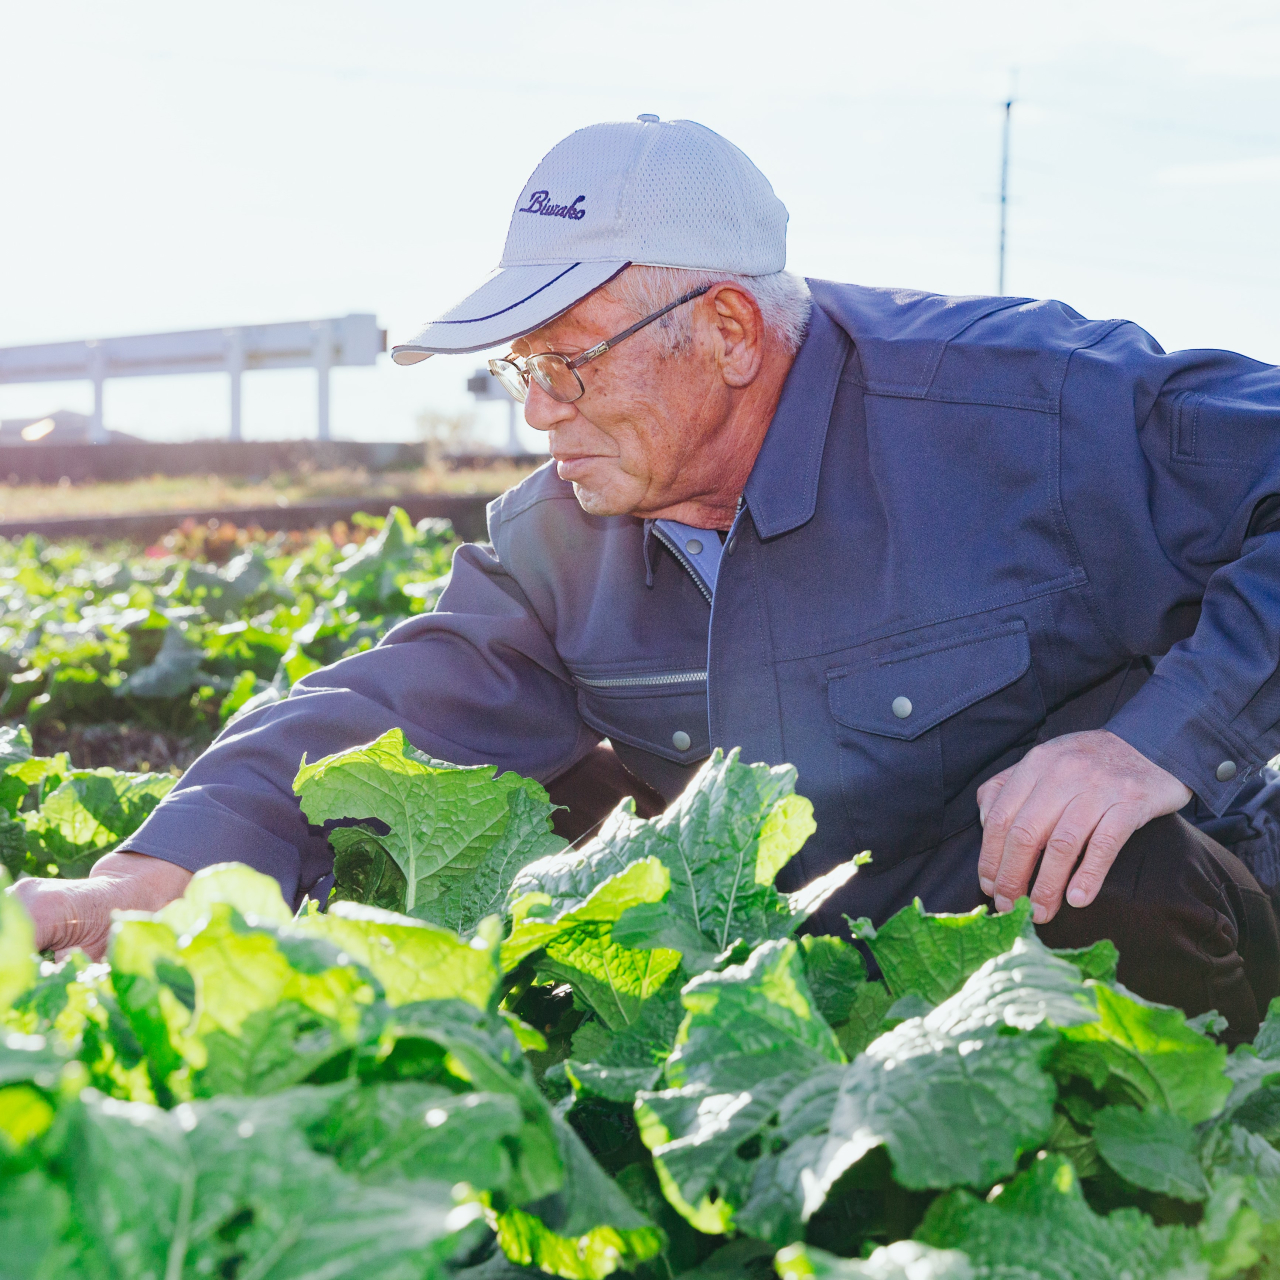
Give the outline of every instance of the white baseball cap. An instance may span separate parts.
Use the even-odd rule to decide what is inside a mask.
[[[583,128],[557,144],[536,167],[516,203],[499,268],[475,291],[409,341],[391,348],[397,364],[412,365],[436,353],[465,353],[493,347],[540,328],[633,263],[753,275],[770,274],[784,269],[787,212],[766,178],[742,151],[708,128],[688,120],[666,121],[645,113],[634,122],[603,123]]]

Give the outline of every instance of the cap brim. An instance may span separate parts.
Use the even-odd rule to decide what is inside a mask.
[[[497,271],[482,286],[407,343],[394,345],[390,354],[396,363],[409,366],[437,353],[468,353],[493,347],[529,333],[554,319],[629,265],[627,261],[594,261],[510,267]]]

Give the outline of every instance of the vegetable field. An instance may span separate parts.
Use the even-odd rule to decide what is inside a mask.
[[[354,524],[315,534],[254,534],[227,525],[176,532],[141,555],[121,547],[115,555],[75,546],[49,546],[33,537],[0,545],[0,720],[24,720],[48,755],[92,732],[108,746],[102,764],[149,763],[155,769],[189,761],[250,699],[276,699],[307,672],[371,645],[395,622],[433,605],[449,567],[454,540],[448,522],[424,521],[415,528],[398,508],[385,519],[357,517]],[[141,742],[141,748],[111,754],[111,739]]]
[[[180,1280],[514,1280],[517,1277],[876,1277],[879,1280],[1205,1280],[1280,1274],[1280,1008],[1269,1016],[1254,1045],[1227,1054],[1210,1016],[1190,1021],[1126,993],[1115,981],[1114,948],[1054,954],[1033,935],[1025,902],[1006,915],[929,916],[917,904],[877,929],[851,922],[857,944],[802,933],[816,906],[859,872],[861,857],[792,895],[772,885],[814,828],[792,771],[716,754],[663,816],[642,822],[625,801],[590,842],[570,848],[552,834],[547,793],[536,783],[488,767],[458,768],[417,753],[397,729],[377,741],[318,761],[303,760],[294,782],[313,823],[344,820],[331,829],[338,882],[334,901],[293,914],[272,880],[235,863],[205,870],[158,914],[117,916],[106,963],[32,956],[32,926],[15,899],[0,898],[0,1276]],[[130,782],[91,779],[33,753],[15,730],[0,761],[0,791],[24,855],[64,872],[62,811],[109,781],[133,814],[153,801]]]

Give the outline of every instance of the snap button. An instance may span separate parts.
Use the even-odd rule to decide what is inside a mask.
[[[1220,763],[1216,770],[1216,777],[1221,782],[1227,782],[1233,779],[1237,773],[1237,767],[1234,761],[1227,760]]]
[[[725,548],[728,555],[733,555],[736,549],[737,543],[737,536],[730,538]]]
[[[891,709],[896,718],[905,719],[911,715],[913,708],[910,699],[904,696],[898,696],[893,701],[891,705]]]
[[[672,743],[676,750],[683,752],[688,750],[691,745],[691,739],[688,733],[682,730],[677,730],[672,737]]]
[[[695,556],[700,554],[703,549],[703,545],[701,541],[696,539],[691,539],[686,544],[686,551],[691,555]]]

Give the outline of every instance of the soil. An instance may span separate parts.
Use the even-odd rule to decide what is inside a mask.
[[[87,726],[67,726],[58,721],[33,725],[32,733],[35,750],[38,755],[51,755],[65,750],[76,768],[93,768],[108,766],[133,772],[163,772],[180,774],[192,763],[208,744],[204,738],[181,738],[152,729],[125,723],[106,723]]]

